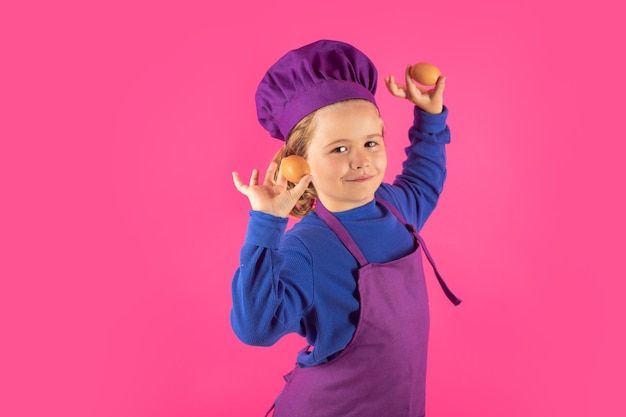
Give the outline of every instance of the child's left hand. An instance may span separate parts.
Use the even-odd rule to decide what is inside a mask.
[[[312,175],[306,175],[291,189],[287,188],[287,179],[280,173],[276,182],[273,179],[277,169],[277,163],[273,160],[267,169],[264,180],[259,182],[259,169],[253,169],[249,184],[244,183],[241,179],[238,172],[232,173],[234,183],[237,190],[247,197],[250,202],[252,210],[266,213],[274,216],[286,218],[289,214],[305,191],[312,179]]]
[[[412,79],[410,73],[411,65],[406,67],[405,76],[406,86],[396,83],[393,75],[385,77],[385,83],[387,88],[391,94],[397,97],[407,99],[424,111],[433,114],[440,114],[443,110],[443,92],[445,88],[445,83],[446,77],[440,76],[437,81],[435,87],[429,90],[421,87],[418,87]]]

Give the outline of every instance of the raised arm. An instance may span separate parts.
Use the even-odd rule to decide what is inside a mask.
[[[382,187],[381,196],[392,199],[396,206],[407,216],[407,220],[413,222],[419,231],[435,207],[441,194],[446,176],[446,162],[445,145],[450,142],[450,131],[446,123],[448,111],[443,104],[443,93],[445,86],[445,77],[440,77],[434,88],[427,90],[421,88],[414,84],[410,77],[410,65],[406,70],[405,77],[406,85],[397,84],[392,75],[385,78],[386,85],[391,94],[397,97],[406,99],[414,105],[414,122],[409,131],[410,144],[405,150],[407,158],[403,163],[402,173],[396,177],[393,187]]]

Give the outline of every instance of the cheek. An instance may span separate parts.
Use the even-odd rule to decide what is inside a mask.
[[[385,151],[383,151],[376,155],[375,162],[377,166],[380,170],[385,170],[387,165],[387,156]]]
[[[318,183],[331,181],[336,178],[341,177],[344,170],[343,165],[339,160],[327,159],[319,160],[309,161],[309,163],[314,180],[314,184],[317,178]]]

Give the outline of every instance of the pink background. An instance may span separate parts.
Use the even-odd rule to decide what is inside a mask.
[[[430,416],[502,417],[527,416],[625,416],[625,362],[624,169],[624,19],[617,0],[503,2],[499,0],[401,1],[373,3],[330,0],[281,2],[97,2],[4,2],[0,9],[0,180],[1,194],[0,239],[0,416],[89,416],[262,416],[274,398],[303,341],[290,336],[271,348],[247,347],[237,340],[229,327],[230,283],[246,228],[248,203],[232,186],[230,171],[264,167],[280,144],[268,137],[256,120],[253,93],[266,68],[288,50],[323,37],[351,42],[373,58],[381,75],[400,75],[408,62],[435,62],[448,77],[446,96],[454,142],[449,148],[449,180],[439,205],[423,232],[446,279],[465,302],[456,309],[433,287],[431,302],[433,315],[427,408]],[[377,96],[386,122],[390,159],[388,179],[398,172],[411,112],[409,104],[390,97],[381,83]]]

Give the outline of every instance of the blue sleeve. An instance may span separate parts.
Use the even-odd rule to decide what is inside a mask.
[[[403,162],[402,171],[396,178],[392,186],[383,184],[379,193],[382,198],[387,198],[406,216],[406,220],[415,225],[419,232],[436,206],[446,178],[446,160],[445,145],[450,143],[450,130],[446,123],[448,110],[445,106],[441,114],[431,114],[414,107],[414,124],[409,130],[410,145],[405,149],[407,159]]]
[[[232,296],[231,325],[238,338],[243,342],[251,345],[270,346],[287,333],[296,332],[302,334],[301,321],[303,314],[310,305],[313,292],[310,254],[303,245],[297,245],[298,239],[286,240],[284,234],[288,220],[259,212],[251,211],[245,242],[240,253],[240,267],[236,270],[232,283]]]

